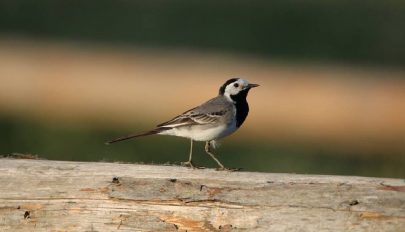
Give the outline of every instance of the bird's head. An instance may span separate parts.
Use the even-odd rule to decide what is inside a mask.
[[[219,94],[224,96],[231,100],[232,101],[236,101],[236,99],[242,98],[246,98],[247,95],[250,89],[259,86],[258,84],[252,84],[245,80],[240,78],[233,78],[228,80],[221,86],[219,90]]]

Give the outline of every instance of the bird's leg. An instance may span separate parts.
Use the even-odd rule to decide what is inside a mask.
[[[180,163],[184,166],[188,166],[192,168],[194,168],[194,166],[192,162],[193,145],[193,140],[191,139],[190,138],[191,143],[190,141],[190,145],[189,160],[186,162],[185,162]]]
[[[205,150],[207,154],[211,156],[211,158],[215,160],[218,165],[220,166],[219,170],[226,170],[226,169],[219,160],[215,157],[213,153],[211,153],[210,148],[210,141],[207,141],[205,146]]]

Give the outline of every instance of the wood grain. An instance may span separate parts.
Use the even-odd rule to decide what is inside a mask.
[[[372,178],[341,176],[326,176],[218,171],[209,169],[197,170],[173,166],[166,166],[88,162],[75,162],[34,160],[0,159],[0,231],[400,231],[405,229],[405,180],[397,179]]]

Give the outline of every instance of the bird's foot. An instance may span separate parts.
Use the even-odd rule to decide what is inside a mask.
[[[186,161],[188,162],[181,162],[181,166],[183,166],[195,169],[205,169],[205,167],[196,166],[190,161]]]
[[[186,161],[188,162],[181,162],[181,166],[190,167],[190,168],[194,168],[194,166],[192,162],[190,161]]]
[[[215,169],[218,171],[225,171],[234,172],[239,171],[243,168],[229,168],[223,167],[219,167]]]

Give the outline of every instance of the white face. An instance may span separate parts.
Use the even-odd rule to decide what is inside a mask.
[[[249,82],[245,80],[241,79],[239,79],[227,85],[224,92],[224,96],[228,97],[230,100],[230,95],[236,95],[241,91],[247,88],[249,88]]]

